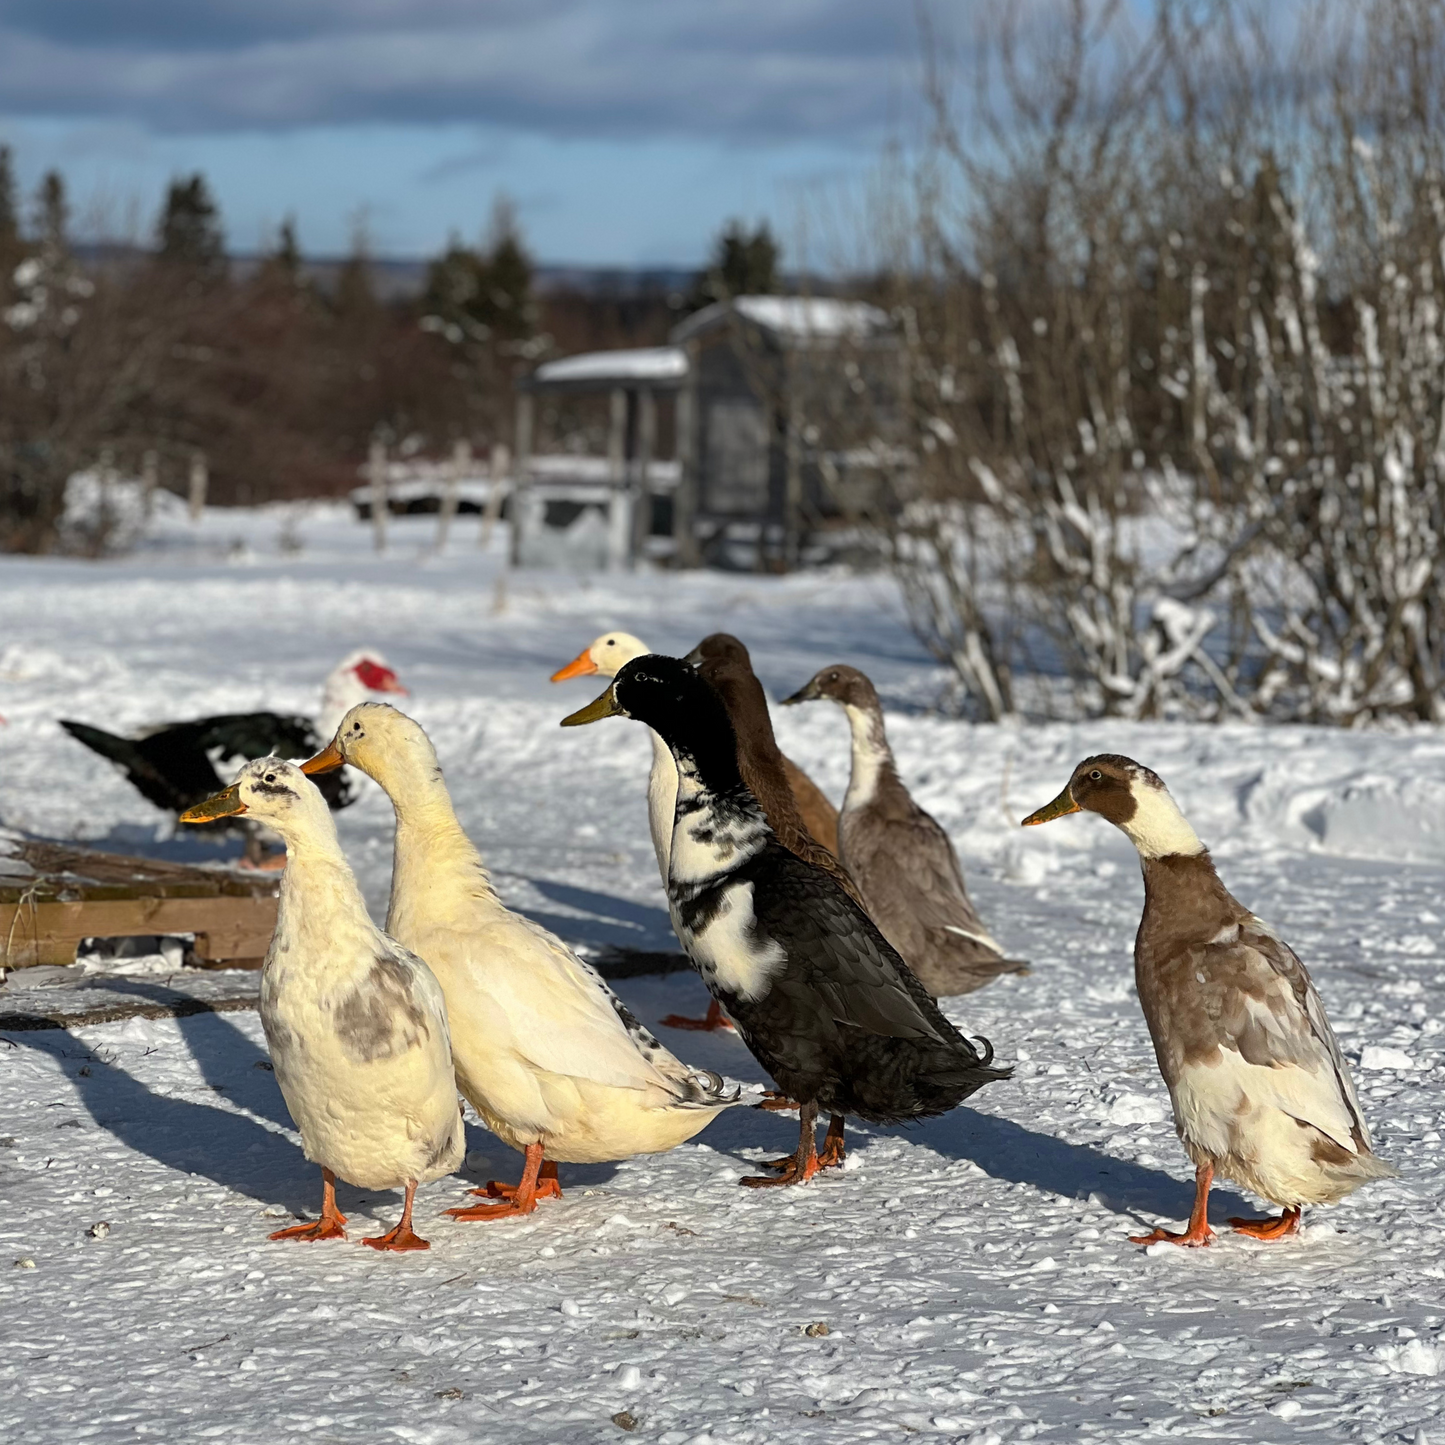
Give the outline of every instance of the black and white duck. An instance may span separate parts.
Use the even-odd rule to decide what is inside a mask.
[[[125,737],[74,720],[61,720],[59,724],[84,745],[116,765],[147,800],[164,811],[178,814],[214,794],[247,760],[270,756],[309,758],[322,747],[351,706],[379,695],[407,693],[377,650],[364,648],[348,655],[330,672],[323,685],[320,711],[315,721],[300,716],[263,712],[217,715],[182,722],[164,723]],[[343,774],[322,779],[322,793],[333,810],[348,806],[354,795]],[[247,833],[249,859],[260,861],[259,835],[242,819],[236,825]]]
[[[824,668],[784,703],[789,705],[825,698],[843,708],[851,731],[851,773],[839,824],[840,861],[855,881],[865,909],[934,997],[964,994],[979,989],[1001,975],[1028,972],[1028,964],[1007,957],[985,927],[969,897],[959,859],[947,832],[912,797],[900,777],[886,733],[881,704],[871,680],[855,667],[839,664]]]
[[[453,1071],[446,1006],[442,988],[426,964],[374,926],[338,841],[334,819],[318,788],[293,764],[269,757],[247,763],[231,786],[186,811],[185,821],[197,825],[239,815],[255,817],[283,838],[290,857],[281,883],[277,923],[261,974],[259,1009],[278,1083],[309,1158],[323,1169],[323,1210],[320,1220],[280,1230],[270,1238],[306,1241],[345,1237],[345,1219],[337,1209],[334,1190],[336,1177],[371,1191],[405,1187],[404,1213],[394,1229],[362,1242],[381,1251],[428,1249],[411,1225],[416,1187],[456,1170],[464,1154],[464,1136]]]
[[[1012,1072],[992,1066],[992,1046],[979,1051],[953,1027],[861,908],[830,875],[780,845],[738,769],[736,737],[720,696],[682,660],[649,654],[624,665],[605,695],[563,721],[567,727],[625,715],[649,725],[667,743],[679,772],[679,788],[669,865],[668,896],[675,931],[715,999],[725,1006],[750,1051],[786,1095],[802,1105],[799,1148],[777,1177],[744,1179],[751,1188],[801,1183],[817,1173],[816,1121],[819,1109],[886,1125],[944,1114],[986,1084]]]
[[[1398,1172],[1375,1154],[1350,1075],[1309,973],[1287,943],[1232,896],[1219,878],[1211,857],[1157,774],[1127,757],[1105,754],[1083,760],[1058,798],[1022,821],[1028,827],[1081,811],[1097,812],[1127,834],[1141,858],[1146,900],[1135,944],[1136,986],[1182,1142],[1196,1169],[1196,1197],[1188,1229],[1181,1234],[1158,1228],[1132,1242],[1203,1246],[1213,1239],[1206,1212],[1212,1180],[1218,1173],[1281,1207],[1277,1218],[1230,1220],[1236,1231],[1260,1240],[1282,1239],[1298,1231],[1303,1205],[1337,1201],[1369,1181]]]

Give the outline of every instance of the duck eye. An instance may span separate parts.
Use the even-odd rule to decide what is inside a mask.
[[[1096,769],[1091,771],[1090,778],[1097,781],[1102,779],[1102,772]]]
[[[275,783],[275,773],[269,773],[265,775],[265,781],[268,783]]]

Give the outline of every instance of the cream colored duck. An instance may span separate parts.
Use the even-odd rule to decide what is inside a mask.
[[[1196,1169],[1196,1199],[1187,1231],[1178,1233],[1159,1228],[1133,1242],[1207,1246],[1213,1237],[1207,1218],[1208,1195],[1216,1171],[1282,1207],[1278,1218],[1230,1220],[1237,1231],[1267,1241],[1296,1233],[1303,1205],[1339,1200],[1370,1180],[1397,1173],[1375,1155],[1352,1080],[1309,973],[1288,945],[1225,890],[1209,854],[1156,774],[1125,756],[1099,755],[1081,761],[1060,797],[1023,820],[1027,827],[1083,810],[1096,812],[1120,828],[1136,846],[1144,872],[1145,904],[1135,946],[1137,991],[1172,1104],[1177,1131]]]
[[[324,797],[296,765],[271,757],[246,763],[233,785],[182,814],[182,822],[199,823],[244,813],[274,830],[287,844],[287,863],[281,884],[277,922],[260,978],[260,1014],[280,1089],[301,1135],[306,1157],[322,1166],[324,1191],[321,1219],[275,1232],[271,1239],[314,1240],[345,1237],[345,1218],[337,1209],[334,1190],[337,1176],[367,1190],[406,1188],[403,1215],[393,1230],[362,1242],[378,1250],[416,1250],[430,1247],[411,1228],[416,1187],[454,1171],[464,1154],[464,1137],[451,1062],[447,1015],[442,991],[428,966],[372,925]]]
[[[653,755],[647,790],[649,827],[664,888],[667,884],[678,787],[678,773],[671,752],[656,733],[648,729]],[[578,677],[598,675],[611,679],[629,660],[652,653],[651,649],[634,635],[613,631],[600,636],[571,662],[553,674],[550,680],[554,683]]]
[[[389,794],[396,812],[394,864],[387,928],[392,935],[428,961],[446,994],[457,1083],[493,1133],[526,1156],[522,1180],[514,1187],[494,1182],[481,1192],[507,1202],[447,1211],[459,1219],[489,1219],[530,1212],[539,1197],[558,1194],[556,1162],[602,1162],[669,1150],[695,1135],[738,1097],[724,1092],[717,1076],[686,1068],[636,1021],[600,978],[554,935],[501,904],[480,856],[455,816],[431,742],[416,722],[386,705],[364,704],[350,710],[329,747],[302,766],[315,773],[349,763],[367,773]]]

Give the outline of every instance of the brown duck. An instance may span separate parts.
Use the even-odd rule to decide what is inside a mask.
[[[1099,755],[1081,761],[1060,797],[1023,820],[1026,827],[1087,809],[1117,825],[1135,845],[1142,863],[1146,899],[1135,945],[1136,987],[1163,1077],[1169,1089],[1177,1131],[1196,1169],[1196,1199],[1187,1231],[1177,1233],[1158,1228],[1132,1242],[1203,1246],[1214,1238],[1207,1219],[1208,1195],[1216,1172],[1282,1207],[1278,1218],[1230,1220],[1236,1231],[1266,1241],[1296,1233],[1304,1204],[1337,1201],[1368,1181],[1397,1173],[1375,1155],[1349,1072],[1308,971],[1287,944],[1226,891],[1208,853],[1156,773],[1123,756]]]
[[[779,751],[772,729],[765,693],[751,666],[749,651],[734,635],[716,632],[703,640],[684,660],[694,665],[721,694],[737,736],[739,770],[763,808],[767,820],[784,847],[829,872],[862,905],[855,886],[838,864],[835,849],[822,841],[813,830],[815,826],[836,843],[838,814],[815,783]],[[660,1021],[670,1027],[707,1030],[730,1026],[715,1000],[702,1020],[673,1014]]]
[[[944,829],[914,801],[901,780],[886,735],[880,701],[872,683],[859,669],[839,664],[822,669],[784,704],[829,698],[845,709],[852,735],[851,776],[840,821],[840,861],[855,881],[863,907],[934,998],[964,994],[982,987],[1001,975],[1027,972],[1027,963],[1007,958],[983,924],[969,898],[957,854]]]
[[[854,881],[832,851],[815,837],[806,819],[805,807],[814,794],[828,812],[821,815],[815,802],[810,810],[815,821],[829,827],[830,815],[835,839],[837,814],[813,782],[782,754],[776,743],[764,689],[753,670],[746,646],[731,634],[717,633],[705,638],[686,659],[720,695],[735,733],[738,768],[747,787],[757,800],[777,840],[786,850],[828,873],[860,907],[866,908]],[[820,1160],[822,1168],[842,1163],[844,1156],[844,1116],[833,1115]],[[770,1098],[763,1107],[793,1108],[791,1101]],[[697,1022],[672,1016],[663,1022],[684,1026],[698,1026]]]

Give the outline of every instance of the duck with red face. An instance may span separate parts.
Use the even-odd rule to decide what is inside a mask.
[[[1183,1233],[1158,1228],[1132,1242],[1204,1246],[1214,1237],[1206,1216],[1209,1192],[1216,1173],[1281,1206],[1277,1218],[1230,1220],[1236,1231],[1260,1240],[1282,1239],[1298,1231],[1303,1205],[1338,1201],[1365,1183],[1398,1172],[1374,1153],[1351,1077],[1310,976],[1288,943],[1228,893],[1205,847],[1157,774],[1126,756],[1100,754],[1081,761],[1060,796],[1022,820],[1029,827],[1080,812],[1095,812],[1120,828],[1137,848],[1144,876],[1145,904],[1135,944],[1136,985],[1163,1078],[1169,1090],[1177,1132],[1196,1168],[1196,1197],[1190,1223]]]

